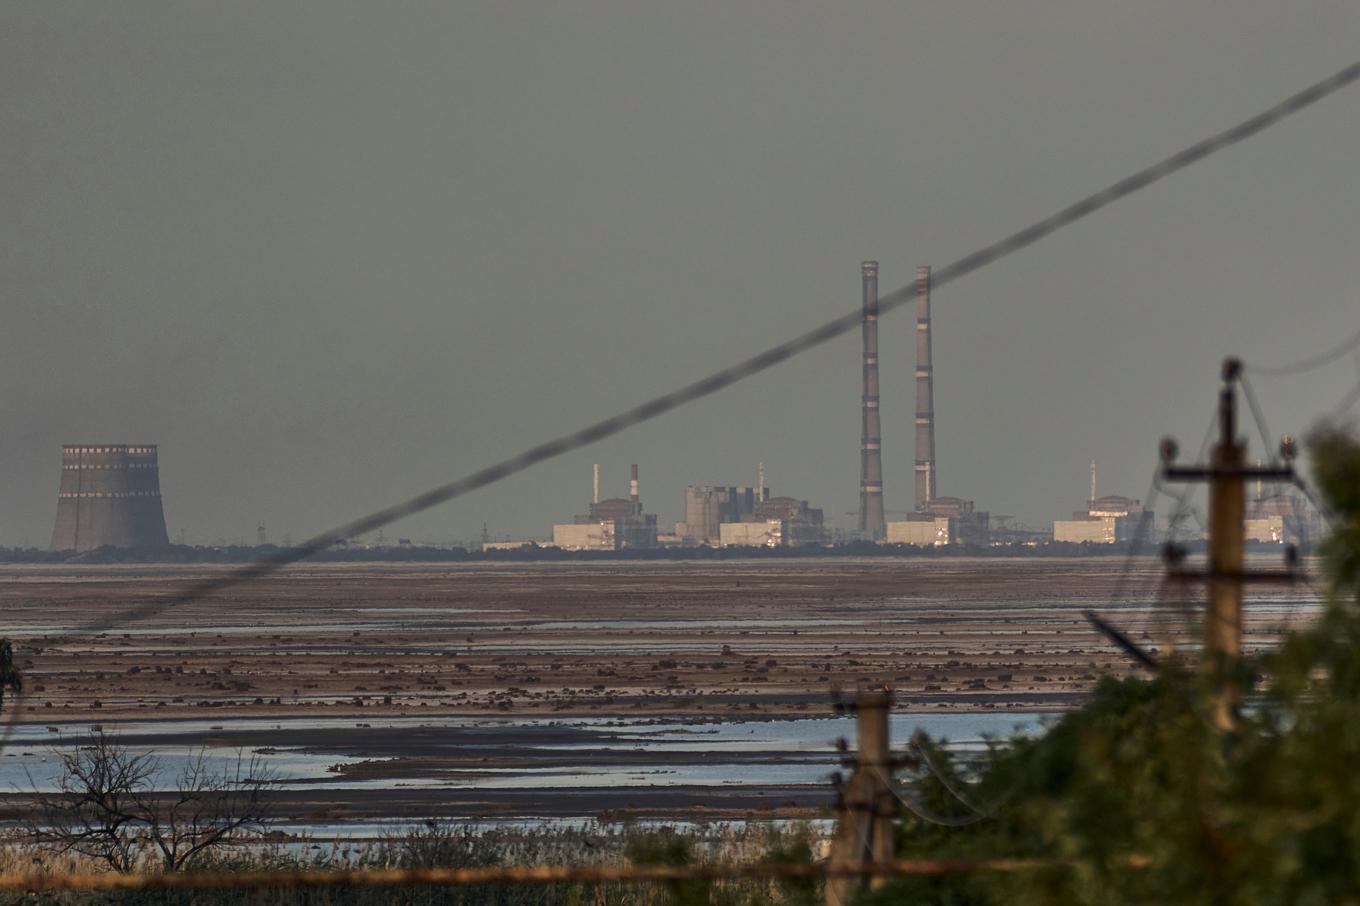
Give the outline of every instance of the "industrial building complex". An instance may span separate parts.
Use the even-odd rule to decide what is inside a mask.
[[[572,523],[554,525],[552,546],[568,550],[617,550],[655,547],[657,543],[657,516],[644,513],[640,497],[639,473],[637,464],[632,465],[628,498],[600,499],[600,468],[597,463],[594,467],[593,495],[587,513],[576,515]]]
[[[935,430],[933,331],[930,267],[920,265],[915,272],[916,318],[912,327],[915,351],[913,493],[912,509],[888,522],[885,500],[879,367],[879,262],[869,259],[860,263],[861,370],[858,528],[836,540],[917,546],[986,546],[994,542],[1035,544],[1046,540],[1082,544],[1113,544],[1131,540],[1155,518],[1138,500],[1115,495],[1096,496],[1094,462],[1086,509],[1053,523],[1052,532],[1003,526],[1007,517],[998,517],[999,532],[993,534],[990,515],[965,497],[940,495]],[[644,512],[638,488],[638,466],[633,464],[629,497],[601,500],[599,465],[594,466],[594,492],[587,513],[553,526],[551,542],[486,542],[486,549],[505,549],[531,545],[581,551],[612,551],[666,547],[777,548],[826,544],[830,539],[822,511],[795,497],[770,495],[761,463],[755,485],[688,485],[683,494],[683,517],[670,532],[658,532],[658,517]],[[1307,530],[1300,509],[1292,498],[1260,499],[1250,515],[1249,536],[1279,541]]]
[[[1097,465],[1093,460],[1090,466],[1090,485],[1086,511],[1074,512],[1070,520],[1058,520],[1053,523],[1053,538],[1054,542],[1109,544],[1132,540],[1153,523],[1154,514],[1144,509],[1140,501],[1116,495],[1097,496]]]
[[[998,516],[995,532],[990,515],[965,497],[941,495],[937,465],[931,268],[919,265],[915,271],[916,318],[912,326],[914,352],[914,439],[912,508],[887,521],[881,415],[879,261],[865,260],[860,263],[861,368],[858,525],[853,531],[835,533],[835,541],[930,547],[957,545],[981,547],[993,544],[1040,544],[1049,541],[1087,545],[1112,545],[1149,535],[1156,516],[1138,500],[1116,495],[1097,496],[1095,462],[1091,464],[1091,486],[1085,509],[1053,523],[1051,531],[1008,525],[1009,516]],[[832,541],[821,510],[794,496],[770,496],[762,462],[754,486],[691,484],[684,489],[682,520],[674,524],[674,532],[657,532],[657,517],[643,512],[634,464],[629,498],[599,499],[599,468],[596,464],[594,494],[588,512],[567,523],[554,525],[552,542],[488,542],[487,549],[533,545],[571,550],[602,551],[664,547],[779,548],[825,544]],[[1256,503],[1248,514],[1247,533],[1250,538],[1281,543],[1307,536],[1313,527],[1303,503],[1289,496],[1263,497],[1258,489]],[[901,295],[895,293],[891,304],[902,304]]]
[[[551,541],[492,541],[483,529],[482,549],[554,548],[569,551],[615,552],[664,548],[788,548],[846,542],[925,547],[1055,542],[1088,545],[1118,544],[1144,537],[1155,517],[1139,500],[1113,495],[1097,496],[1095,462],[1091,463],[1090,490],[1085,509],[1053,523],[1051,532],[1007,525],[1008,516],[998,516],[994,534],[990,515],[965,497],[940,495],[935,432],[933,329],[930,267],[916,267],[914,286],[887,298],[890,305],[899,305],[914,292],[917,317],[912,325],[914,420],[911,508],[889,522],[885,499],[879,366],[879,262],[867,259],[860,263],[861,370],[858,521],[855,529],[829,531],[822,511],[797,496],[771,496],[762,462],[757,466],[755,485],[691,484],[683,488],[682,517],[671,530],[659,530],[657,514],[646,512],[641,498],[638,465],[632,464],[627,496],[601,498],[601,466],[594,464],[592,495],[585,512],[552,526]],[[168,542],[160,489],[156,445],[65,445],[52,549],[83,552],[105,547],[130,549],[164,547]],[[1318,519],[1300,498],[1283,494],[1264,495],[1259,487],[1245,524],[1248,538],[1269,543],[1292,543],[1318,534]]]
[[[762,464],[757,488],[742,486],[688,486],[684,495],[685,520],[676,524],[674,534],[658,534],[656,515],[644,513],[640,495],[637,464],[633,465],[628,498],[600,499],[600,465],[593,467],[594,480],[592,500],[587,513],[575,516],[572,522],[553,525],[552,542],[536,542],[537,546],[577,551],[603,551],[680,546],[740,547],[777,547],[824,542],[823,513],[810,507],[806,501],[787,497],[771,497],[764,484]],[[488,542],[484,549],[506,549],[530,543]]]
[[[52,550],[84,552],[106,547],[129,549],[165,547],[168,541],[160,491],[157,447],[153,445],[64,445],[56,518],[51,545]]]
[[[776,547],[823,543],[826,539],[822,510],[809,507],[808,501],[789,497],[771,497],[764,480],[764,466],[760,464],[756,487],[689,486],[684,490],[685,520],[675,525],[675,538],[680,544],[731,547]]]

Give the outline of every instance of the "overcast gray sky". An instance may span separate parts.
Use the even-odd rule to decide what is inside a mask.
[[[859,304],[859,260],[879,258],[884,291],[909,282],[916,264],[940,265],[1336,71],[1358,56],[1360,8],[1355,2],[707,3],[2,3],[0,7],[0,544],[48,544],[55,507],[62,442],[159,442],[168,529],[194,543],[252,538],[257,521],[296,540],[665,390]],[[1037,524],[1082,506],[1090,458],[1100,460],[1101,492],[1144,495],[1162,433],[1196,446],[1213,403],[1218,360],[1229,352],[1264,365],[1308,355],[1360,328],[1354,267],[1360,218],[1360,90],[1352,89],[1029,250],[939,291],[934,302],[940,490]],[[591,462],[602,462],[607,493],[625,492],[628,463],[641,463],[644,502],[666,522],[680,518],[685,484],[750,484],[762,458],[774,493],[805,497],[836,519],[858,505],[859,351],[856,333],[686,410],[403,523],[388,533],[435,541],[471,537],[486,521],[495,535],[542,535],[588,502]],[[900,311],[881,323],[885,484],[889,510],[911,507],[912,319]],[[1302,431],[1357,381],[1357,364],[1348,360],[1308,376],[1257,384],[1274,431]]]

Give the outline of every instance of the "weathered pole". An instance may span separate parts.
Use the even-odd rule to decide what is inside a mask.
[[[870,862],[888,862],[895,858],[892,819],[894,808],[893,796],[889,783],[892,767],[889,730],[890,693],[884,690],[860,691],[854,703],[858,741],[854,772],[844,790],[829,861],[830,867],[839,869],[862,866]],[[842,875],[828,878],[825,889],[826,906],[846,906],[864,887],[877,888],[888,882],[888,878]]]
[[[12,646],[8,639],[0,639],[0,708],[4,702],[4,692],[7,687],[12,689],[18,695],[22,690],[22,678],[14,662]]]
[[[1237,439],[1235,386],[1241,367],[1237,360],[1229,359],[1224,364],[1218,411],[1219,436],[1211,455],[1211,474],[1209,480],[1210,519],[1208,545],[1208,603],[1204,633],[1203,666],[1210,689],[1210,721],[1216,728],[1226,731],[1234,727],[1240,696],[1236,676],[1242,652],[1242,580],[1245,562],[1244,543],[1246,445]]]
[[[1284,573],[1249,572],[1245,567],[1245,488],[1247,479],[1296,480],[1292,466],[1294,447],[1291,437],[1281,443],[1282,465],[1247,467],[1246,444],[1237,438],[1236,388],[1241,379],[1242,362],[1232,357],[1223,362],[1218,409],[1218,435],[1208,466],[1176,466],[1177,444],[1169,439],[1162,441],[1163,475],[1169,481],[1207,482],[1209,486],[1210,510],[1207,569],[1202,573],[1178,566],[1184,553],[1173,545],[1168,547],[1169,577],[1176,581],[1203,580],[1208,590],[1201,659],[1201,672],[1209,699],[1208,716],[1213,727],[1226,732],[1234,727],[1241,698],[1240,667],[1242,652],[1243,585],[1247,581],[1294,581],[1293,565]]]

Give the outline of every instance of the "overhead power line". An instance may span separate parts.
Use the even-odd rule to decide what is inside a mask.
[[[83,627],[83,633],[99,632],[153,615],[172,607],[273,573],[284,567],[314,555],[343,540],[362,535],[499,482],[533,466],[584,447],[716,393],[859,327],[862,315],[857,305],[853,310],[745,360],[600,421],[532,447],[471,474],[322,533],[292,548],[242,567],[222,576],[193,583],[177,594],[141,604]],[[946,285],[1032,245],[1050,235],[1217,152],[1241,142],[1360,80],[1360,62],[1356,62],[1248,119],[1188,147],[1003,238],[934,271],[932,281],[936,287]],[[887,313],[915,298],[914,283],[879,299],[880,312]]]
[[[1360,331],[1358,331],[1338,346],[1324,353],[1281,366],[1267,368],[1256,366],[1247,366],[1247,370],[1263,376],[1285,376],[1303,373],[1325,366],[1360,347]]]

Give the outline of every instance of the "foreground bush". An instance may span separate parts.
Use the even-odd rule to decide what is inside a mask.
[[[1360,443],[1332,431],[1313,438],[1318,481],[1335,522],[1326,557],[1331,592],[1322,617],[1311,629],[1289,634],[1277,649],[1246,664],[1239,682],[1250,703],[1234,732],[1224,735],[1210,728],[1201,684],[1180,665],[1170,664],[1154,679],[1103,680],[1089,705],[1065,715],[1043,738],[996,746],[966,784],[963,769],[926,740],[920,741],[929,761],[917,785],[919,814],[904,821],[899,850],[903,856],[1018,856],[1054,861],[1053,868],[1011,874],[897,881],[865,903],[1007,904],[1050,903],[1323,904],[1360,901],[1360,597]]]

